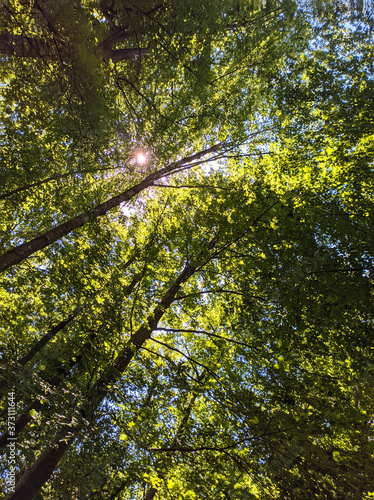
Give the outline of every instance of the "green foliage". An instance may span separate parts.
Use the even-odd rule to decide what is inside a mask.
[[[331,498],[357,500],[373,496],[373,229],[373,66],[371,20],[369,14],[333,1],[327,10],[325,3],[193,1],[163,3],[122,1],[7,2],[0,9],[0,35],[20,36],[12,47],[0,38],[1,74],[1,254],[125,191],[174,161],[222,141],[208,159],[181,160],[179,169],[163,177],[122,205],[72,231],[1,274],[0,304],[2,412],[7,413],[7,391],[13,388],[17,399],[17,416],[22,416],[17,439],[17,480],[39,462],[41,453],[60,439],[76,438],[35,498],[132,499],[148,498],[287,499]],[[148,48],[145,58],[112,60],[108,55],[131,48]],[[137,151],[147,154],[144,166],[135,160]]]

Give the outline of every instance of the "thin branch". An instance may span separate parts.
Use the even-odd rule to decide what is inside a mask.
[[[178,332],[193,333],[207,335],[207,336],[215,338],[246,347],[250,348],[251,349],[258,350],[256,347],[247,343],[239,341],[229,338],[213,333],[202,330],[186,329],[177,329],[165,328],[157,327],[159,328],[155,328],[155,331]]]
[[[178,353],[179,354],[187,360],[192,363],[203,368],[204,370],[210,374],[217,380],[219,380],[219,376],[208,367],[208,366],[201,363],[185,354],[180,350],[176,348],[171,346],[168,344],[154,338],[155,337],[150,337],[150,340],[171,350]]]
[[[151,350],[153,349],[148,348],[143,345],[143,346],[140,347],[140,351],[141,350],[148,352],[153,355],[162,359],[171,364],[177,368],[177,363],[173,361],[173,360],[157,351]],[[196,383],[199,383],[198,379],[194,377],[188,373],[185,373],[186,377]]]
[[[278,199],[272,204],[258,216],[256,218],[249,226],[234,239],[223,246],[215,252],[204,262],[199,266],[195,269],[198,271],[202,268],[206,266],[206,264],[217,257],[218,255],[226,250],[248,233],[259,221],[259,220],[275,206],[279,203],[279,199]]]
[[[154,184],[154,187],[169,188],[173,188],[177,189],[182,188],[190,188],[195,189],[193,188],[208,189],[216,189],[221,190],[232,191],[232,189],[218,186],[206,185],[176,185],[158,184]]]
[[[240,445],[248,441],[252,441],[257,438],[245,438],[229,445],[222,447],[211,447],[207,446],[199,447],[180,447],[158,448],[148,448],[148,451],[157,452],[162,452],[171,453],[176,451],[183,452],[189,452],[193,453],[201,451],[210,451],[223,452],[227,450],[235,448]]]
[[[251,298],[259,300],[263,302],[272,302],[260,296],[254,295],[248,295],[244,293],[239,291],[222,289],[219,289],[215,290],[207,290],[193,293],[184,295],[182,296],[177,296],[174,301],[185,299],[185,298],[197,296],[202,294],[227,293],[242,296],[247,298]]]

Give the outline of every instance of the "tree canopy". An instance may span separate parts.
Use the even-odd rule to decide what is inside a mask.
[[[366,499],[374,496],[373,398],[374,394],[373,268],[374,228],[373,170],[374,154],[374,101],[373,10],[366,2],[269,0],[187,0],[183,2],[139,0],[4,0],[0,7],[1,208],[0,231],[0,300],[1,490],[7,500],[48,499],[130,500],[175,499]]]

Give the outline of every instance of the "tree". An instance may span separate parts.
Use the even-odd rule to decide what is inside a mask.
[[[3,220],[8,229],[3,239],[2,310],[2,365],[3,415],[7,417],[6,392],[13,389],[17,399],[17,487],[1,483],[8,499],[47,498],[223,498],[364,498],[374,492],[372,473],[372,237],[371,106],[372,69],[370,17],[334,4],[326,11],[286,2],[247,3],[187,2],[181,6],[152,2],[67,2],[59,4],[5,2],[1,9],[2,99],[4,162]],[[140,48],[148,51],[134,60],[123,55]],[[10,437],[4,425],[2,444]],[[137,161],[137,153],[143,152],[144,165]]]

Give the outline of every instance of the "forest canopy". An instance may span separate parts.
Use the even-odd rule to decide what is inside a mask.
[[[374,9],[370,1],[304,0],[2,0],[0,8],[0,348],[1,432],[0,491],[7,500],[50,499],[188,500],[315,499],[361,500],[374,497],[374,336],[373,326],[374,226],[373,174],[374,150]]]

